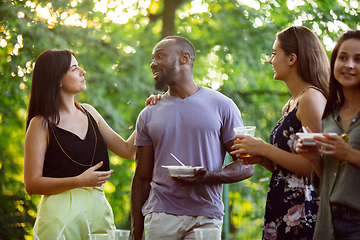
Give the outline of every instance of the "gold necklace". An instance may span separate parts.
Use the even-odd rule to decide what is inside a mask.
[[[93,124],[91,119],[90,118],[89,114],[86,110],[86,114],[89,121],[90,120],[91,125],[94,132],[95,138],[95,143],[94,150],[91,161],[90,165],[80,163],[71,158],[65,151],[62,147],[56,136],[54,131],[52,127],[52,124],[49,123],[51,129],[55,139],[58,145],[62,151],[70,160],[79,165],[84,166],[91,167],[93,162],[97,146],[97,135]]]

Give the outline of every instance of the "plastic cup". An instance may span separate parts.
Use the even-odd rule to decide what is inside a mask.
[[[107,230],[107,234],[108,240],[127,240],[129,239],[130,231],[131,230],[122,230],[118,229],[116,230]]]
[[[254,137],[254,135],[256,127],[254,126],[245,126],[241,127],[237,127],[233,129],[235,133],[235,135],[245,135]],[[253,155],[244,153],[239,155],[241,156],[239,157],[252,157]]]
[[[216,240],[218,239],[219,229],[217,228],[196,228],[194,229],[195,235],[195,239],[198,240]]]
[[[246,135],[254,137],[254,135],[256,127],[254,126],[245,126],[241,127],[238,127],[234,128],[234,131],[236,135]]]
[[[106,234],[88,234],[91,235],[91,240],[108,240],[108,235]]]

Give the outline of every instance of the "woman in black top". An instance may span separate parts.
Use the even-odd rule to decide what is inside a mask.
[[[40,239],[56,239],[61,232],[68,239],[88,239],[88,225],[92,233],[104,233],[109,229],[115,229],[112,210],[104,195],[103,186],[113,171],[109,169],[109,161],[107,149],[124,158],[131,159],[135,158],[134,132],[126,141],[111,129],[92,105],[84,104],[80,105],[75,99],[76,94],[86,89],[84,76],[87,72],[80,68],[73,52],[69,50],[58,49],[60,50],[47,50],[40,54],[36,61],[33,73],[25,140],[24,171],[24,181],[26,190],[29,195],[36,194],[43,195],[38,208],[38,213],[34,228],[34,234]]]

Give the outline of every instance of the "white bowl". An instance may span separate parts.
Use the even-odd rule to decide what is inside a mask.
[[[299,132],[295,134],[302,140],[302,144],[305,145],[316,145],[315,141],[314,140],[314,136],[323,136],[323,133],[305,133]],[[338,135],[335,133],[330,133],[330,135]]]
[[[177,176],[186,177],[193,177],[195,174],[195,169],[200,169],[204,167],[198,166],[186,166],[172,165],[168,166],[170,165],[166,166],[161,166],[168,169],[170,176],[177,177]]]
[[[295,134],[302,140],[302,144],[305,145],[316,145],[315,141],[314,143],[314,138],[312,137],[317,136],[322,136],[322,133],[303,133],[299,132]]]

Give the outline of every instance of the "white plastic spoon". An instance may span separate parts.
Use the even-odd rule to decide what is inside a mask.
[[[178,161],[181,165],[185,167],[185,164],[184,164],[171,153],[170,153],[173,158]]]
[[[302,128],[302,129],[304,133],[309,133],[303,125]]]

